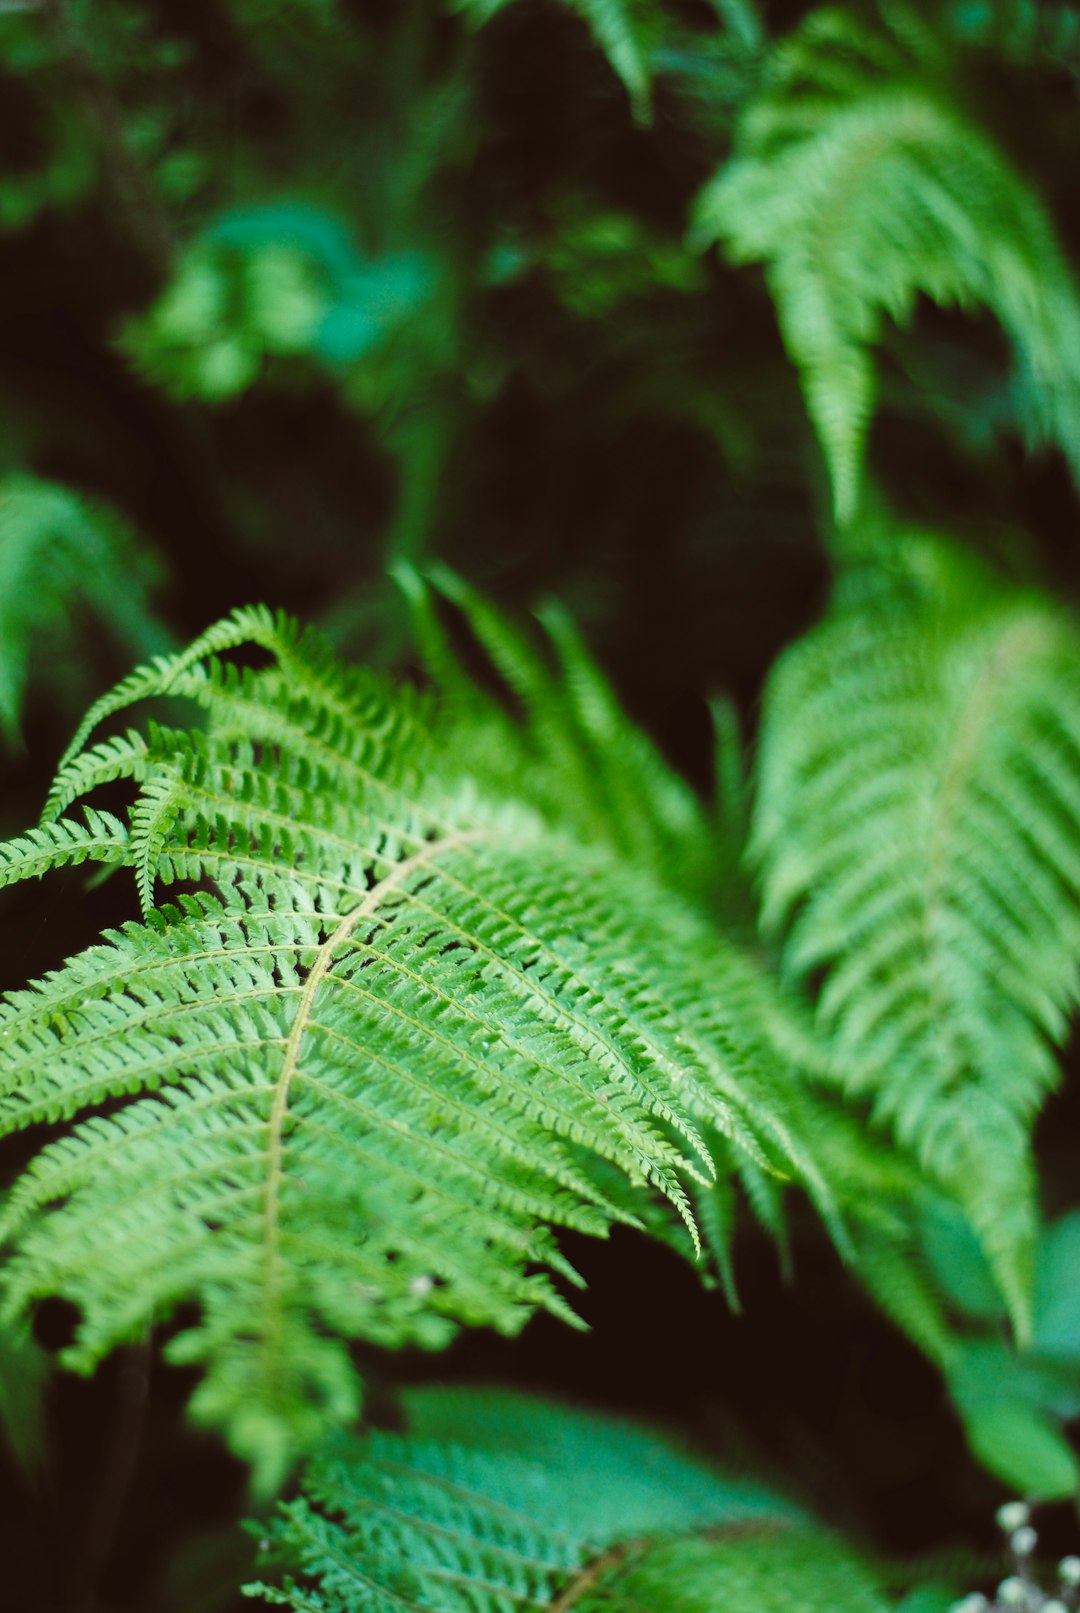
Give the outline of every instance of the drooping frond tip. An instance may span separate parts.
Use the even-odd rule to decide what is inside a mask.
[[[945,306],[981,305],[994,314],[1013,343],[1029,402],[1025,423],[1034,439],[1057,441],[1080,474],[1080,301],[1050,220],[1038,199],[984,130],[971,121],[942,86],[929,35],[904,6],[890,8],[897,34],[884,33],[838,9],[818,9],[775,52],[764,91],[745,111],[733,157],[699,197],[694,235],[703,245],[716,240],[734,263],[764,262],[786,346],[801,374],[809,412],[829,468],[836,521],[844,528],[860,506],[864,444],[876,396],[872,351],[887,317],[901,325],[910,320],[919,293]]]

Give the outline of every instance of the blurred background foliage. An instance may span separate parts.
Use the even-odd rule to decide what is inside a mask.
[[[0,726],[5,834],[35,818],[53,763],[83,708],[134,661],[188,638],[235,605],[261,599],[319,624],[346,654],[411,670],[404,601],[386,578],[395,562],[446,562],[502,605],[520,611],[559,596],[631,707],[700,787],[710,788],[711,697],[726,696],[750,736],[766,668],[825,605],[832,515],[827,477],[760,267],[729,267],[691,231],[697,197],[730,156],[739,115],[763,85],[773,46],[818,7],[775,0],[0,0]],[[1049,1105],[1039,1136],[1047,1209],[1033,1343],[1018,1355],[975,1247],[942,1211],[921,1232],[924,1265],[958,1324],[949,1401],[936,1374],[858,1294],[808,1224],[790,1288],[748,1227],[737,1318],[667,1251],[626,1238],[573,1253],[590,1279],[585,1339],[538,1319],[517,1349],[474,1335],[450,1353],[451,1371],[516,1378],[668,1417],[755,1447],[840,1522],[885,1550],[926,1552],[991,1538],[989,1514],[1006,1487],[1060,1496],[1076,1488],[1077,1464],[1064,1428],[1080,1409],[1080,1229],[1074,1204],[1080,1114],[1067,1094]],[[211,1613],[232,1607],[248,1550],[231,1528],[244,1503],[240,1470],[179,1423],[180,1375],[146,1393],[148,1362],[118,1357],[90,1384],[55,1382],[44,1412],[52,1431],[41,1470],[25,1466],[43,1360],[69,1324],[47,1306],[39,1338],[0,1345],[0,1411],[11,1449],[4,1472],[5,1607]],[[947,526],[990,553],[1021,556],[1065,595],[1080,593],[1077,496],[1060,449],[1024,452],[1032,405],[996,324],[976,309],[944,311],[921,298],[904,329],[886,320],[868,461],[881,499],[906,519]],[[1080,256],[1080,11],[1052,0],[933,0],[905,10],[935,42],[934,72],[1045,202],[1074,271]],[[11,900],[0,938],[3,985],[21,983],[120,914],[108,884],[82,897],[79,935],[36,890]],[[58,1534],[73,1543],[63,1562],[49,1555]]]

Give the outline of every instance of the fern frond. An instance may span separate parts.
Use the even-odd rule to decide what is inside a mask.
[[[471,767],[457,715],[435,716],[415,693],[337,666],[318,642],[262,612],[244,612],[206,633],[190,650],[141,671],[95,707],[80,736],[132,698],[186,695],[207,712],[205,733],[153,727],[67,756],[52,797],[53,811],[99,781],[129,778],[135,789],[128,830],[101,814],[55,818],[6,851],[14,877],[92,855],[133,865],[147,921],[127,925],[0,1009],[0,1132],[69,1119],[111,1102],[41,1152],[10,1193],[0,1233],[14,1251],[3,1273],[7,1315],[57,1293],[78,1304],[84,1320],[67,1360],[82,1369],[185,1299],[199,1301],[202,1318],[170,1346],[175,1357],[207,1364],[195,1412],[221,1424],[272,1486],[294,1452],[354,1413],[359,1390],[345,1341],[440,1344],[463,1322],[516,1330],[536,1306],[571,1315],[550,1273],[574,1281],[549,1228],[562,1225],[596,1235],[636,1216],[625,1194],[606,1195],[591,1162],[604,1161],[636,1191],[662,1194],[697,1239],[687,1186],[712,1180],[716,1137],[803,1181],[836,1225],[830,1190],[799,1133],[791,1091],[805,1036],[757,964],[723,939],[708,915],[598,833],[571,832],[592,810],[559,806],[563,759],[533,750],[529,806]],[[273,660],[260,671],[220,659],[250,633]],[[203,890],[154,910],[153,892],[181,884]]]
[[[606,1418],[497,1392],[427,1391],[409,1396],[411,1435],[370,1434],[365,1440],[342,1441],[308,1470],[301,1499],[283,1508],[269,1532],[277,1583],[246,1588],[275,1605],[348,1613],[416,1608],[486,1612],[524,1604],[561,1610],[572,1606],[730,1613],[734,1608],[777,1613],[796,1607],[815,1613],[883,1613],[887,1604],[869,1569],[788,1504],[751,1483],[725,1478],[659,1436]]]
[[[1028,1133],[1041,1101],[1057,1077],[1051,1045],[1062,1041],[1076,993],[1080,924],[1080,638],[1069,616],[1042,596],[1005,586],[931,539],[897,540],[897,562],[838,600],[831,617],[783,657],[769,686],[762,735],[753,850],[763,878],[765,926],[783,937],[786,968],[802,980],[824,973],[817,1011],[848,1089],[873,1096],[875,1112],[966,1205],[1018,1321],[1026,1315],[1033,1215]]]
[[[688,784],[625,713],[566,612],[552,601],[538,613],[547,643],[537,646],[456,575],[438,566],[425,578],[398,570],[413,610],[417,641],[453,720],[463,765],[483,745],[484,777],[501,780],[505,791],[534,800],[552,821],[562,821],[575,837],[605,845],[691,898],[698,891],[706,904],[717,897],[744,840],[742,823],[717,823]],[[434,609],[439,597],[453,603],[521,710],[523,721],[498,717],[490,695],[466,677]],[[737,766],[738,736],[728,735],[723,761],[729,775]]]
[[[638,0],[573,0],[574,7],[583,17],[614,72],[626,88],[634,116],[638,122],[647,123],[651,115],[651,90],[648,57],[652,21],[649,8]]]
[[[1066,69],[1076,76],[1080,71],[1080,15],[1071,5],[1049,4],[1044,0],[998,0],[994,5],[972,6],[960,0],[952,0],[943,10],[942,24],[950,35],[963,45],[982,47],[1007,60],[1026,64],[1049,64]]]
[[[48,1359],[27,1330],[6,1330],[0,1336],[0,1442],[26,1475],[32,1478],[39,1476],[47,1446],[45,1432],[45,1410],[48,1381]]]
[[[71,654],[71,615],[78,608],[90,609],[130,654],[147,655],[162,646],[166,637],[152,615],[146,595],[146,556],[138,554],[129,534],[114,516],[59,486],[27,476],[9,474],[0,485],[0,728],[9,742],[17,736],[27,677],[33,668],[47,669],[46,650],[62,631],[67,655],[57,660],[62,667]]]
[[[625,87],[635,120],[647,124],[651,115],[651,84],[647,53],[656,31],[656,20],[650,0],[566,0],[567,4],[582,17],[613,71]],[[455,8],[477,24],[485,23],[507,7],[511,0],[455,0]]]
[[[1051,222],[1039,200],[985,133],[957,109],[909,45],[928,36],[904,7],[889,8],[904,42],[869,28],[841,10],[816,10],[796,33],[777,47],[764,90],[744,115],[734,157],[700,196],[695,233],[701,242],[719,241],[733,263],[764,262],[788,351],[801,372],[808,408],[828,463],[837,520],[848,523],[859,505],[863,444],[874,401],[873,349],[886,315],[901,325],[910,319],[919,292],[944,305],[983,305],[996,316],[1013,342],[1035,401],[1034,433],[1057,441],[1080,474],[1080,303]]]

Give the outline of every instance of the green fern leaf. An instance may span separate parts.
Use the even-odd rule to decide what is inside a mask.
[[[49,1375],[47,1357],[26,1329],[4,1330],[0,1338],[0,1446],[4,1447],[25,1475],[32,1480],[37,1479],[44,1465],[47,1446],[45,1409]]]
[[[613,70],[626,88],[635,120],[647,124],[651,114],[651,90],[647,53],[652,21],[648,7],[633,0],[573,0],[574,7],[584,18]]]
[[[626,88],[635,120],[647,124],[651,115],[651,85],[647,53],[658,28],[653,7],[645,0],[565,0],[583,18],[613,71]],[[456,0],[456,8],[478,24],[484,23],[506,8],[513,0]]]
[[[910,319],[919,292],[944,305],[983,305],[996,316],[1013,342],[1034,402],[1033,435],[1058,441],[1080,474],[1080,302],[1050,221],[1035,195],[988,138],[937,85],[926,31],[903,6],[889,9],[905,42],[872,31],[841,10],[818,9],[794,35],[777,47],[763,92],[746,110],[733,159],[699,197],[695,234],[701,243],[717,240],[735,263],[764,262],[788,351],[800,370],[810,414],[828,462],[837,521],[849,522],[860,504],[862,447],[875,400],[872,352],[886,315],[901,325]]]
[[[130,861],[131,851],[128,833],[123,824],[112,815],[86,808],[83,822],[68,818],[32,829],[27,834],[0,845],[0,885],[10,885],[66,865],[78,865],[87,861],[123,865]]]
[[[551,601],[539,613],[547,642],[538,647],[447,568],[433,568],[426,578],[401,567],[397,575],[411,602],[416,637],[431,675],[453,717],[456,744],[463,758],[481,755],[484,779],[500,781],[504,792],[536,801],[542,789],[544,817],[563,823],[576,838],[602,843],[692,900],[722,903],[745,838],[745,826],[728,798],[741,757],[737,735],[727,732],[722,749],[725,777],[717,816],[705,812],[696,794],[622,709],[611,687],[589,655],[570,617]],[[497,714],[489,694],[465,677],[436,610],[439,599],[452,602],[524,717],[521,722]]]
[[[887,1604],[870,1570],[787,1503],[747,1482],[725,1478],[660,1437],[602,1417],[500,1393],[428,1391],[409,1396],[410,1436],[379,1434],[341,1442],[308,1469],[301,1499],[283,1508],[266,1542],[279,1569],[277,1584],[246,1587],[275,1605],[334,1613],[390,1613],[404,1607],[482,1613],[519,1606],[726,1613],[737,1608],[763,1613],[884,1613]]]
[[[463,1322],[516,1331],[538,1305],[573,1319],[549,1272],[575,1282],[549,1228],[604,1234],[613,1222],[639,1219],[625,1193],[606,1195],[593,1163],[602,1162],[637,1192],[664,1196],[697,1239],[687,1187],[713,1179],[716,1138],[726,1138],[763,1168],[797,1175],[832,1217],[831,1195],[797,1133],[793,1070],[802,1034],[757,964],[723,939],[708,914],[603,838],[590,802],[546,816],[564,765],[534,752],[529,806],[475,768],[477,724],[433,713],[422,698],[338,666],[321,645],[265,611],[246,611],[208,631],[190,650],[138,672],[93,710],[95,722],[153,694],[185,695],[206,709],[205,733],[157,729],[91,744],[88,723],[61,768],[45,825],[5,851],[12,877],[88,856],[132,864],[147,912],[0,1009],[0,1134],[44,1121],[78,1123],[41,1152],[11,1190],[0,1225],[12,1254],[4,1273],[6,1314],[19,1315],[43,1295],[64,1294],[84,1317],[66,1361],[81,1370],[183,1301],[198,1300],[202,1317],[169,1345],[173,1358],[207,1365],[193,1409],[219,1425],[272,1487],[294,1453],[355,1413],[359,1389],[345,1341],[438,1346]],[[136,789],[128,827],[90,812],[84,824],[56,813],[83,789],[128,778]],[[236,666],[220,653],[252,639],[272,658],[262,670]],[[149,908],[155,889],[181,886],[170,904]]]
[[[994,0],[993,4],[969,0],[949,0],[942,19],[943,25],[953,37],[964,45],[981,47],[1007,60],[1025,65],[1046,63],[1070,71],[1075,78],[1080,71],[1080,14],[1070,5],[1047,3],[1043,0]]]
[[[911,536],[897,542],[896,564],[852,579],[828,619],[780,660],[767,693],[753,847],[763,878],[765,927],[783,936],[786,968],[803,979],[825,973],[817,1011],[832,1044],[836,1072],[852,1092],[872,1094],[876,1113],[967,1206],[1020,1328],[1025,1327],[1034,1226],[1028,1134],[1041,1100],[1057,1077],[1050,1044],[1061,1043],[1076,991],[1080,930],[1080,637],[1066,613],[1036,593],[1009,588],[933,540]]]
[[[26,476],[10,475],[0,483],[0,730],[9,742],[16,740],[28,676],[32,671],[63,685],[59,670],[71,665],[71,617],[76,609],[88,609],[131,654],[148,655],[164,647],[168,640],[151,613],[146,593],[146,557],[138,555],[128,533],[114,517],[63,488]],[[48,654],[62,636],[64,655]]]

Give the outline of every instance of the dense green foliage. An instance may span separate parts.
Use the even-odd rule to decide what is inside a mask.
[[[15,1561],[14,1607],[222,1613],[253,1573],[233,1525],[260,1506],[261,1599],[299,1609],[732,1608],[938,1613],[987,1567],[955,1546],[1007,1487],[1038,1502],[1077,1498],[1080,1337],[1076,1103],[1070,1046],[1080,961],[1080,338],[1075,131],[1080,15],[1063,3],[759,5],[746,0],[198,0],[48,0],[0,8],[0,219],[14,275],[0,359],[0,724],[8,757],[0,883],[11,887],[0,1027],[0,1407],[20,1536],[48,1470],[47,1356],[102,1385],[129,1382],[69,1575]],[[785,1300],[760,1298],[773,1264],[827,1328],[831,1363],[792,1343],[813,1400],[855,1335],[886,1355],[877,1389],[836,1418],[858,1432],[812,1455],[813,1481],[759,1433],[789,1374],[765,1348]],[[163,1568],[123,1570],[134,1465],[165,1474],[169,1439],[243,1482]],[[502,1391],[414,1389],[424,1352],[449,1350],[447,1376],[477,1377],[487,1348],[502,1378],[577,1392],[544,1358],[586,1323],[602,1341],[601,1393],[625,1415],[676,1407],[702,1456],[616,1419]],[[905,1373],[932,1402],[929,1443],[884,1454],[906,1477],[847,1508],[831,1492]],[[906,1535],[878,1515],[921,1485],[939,1515]],[[626,1294],[612,1331],[591,1297],[607,1280]],[[179,1397],[218,1445],[184,1445]],[[669,1356],[634,1346],[647,1321]]]

